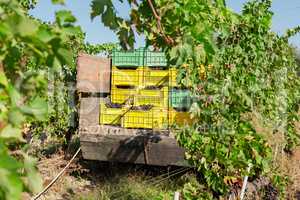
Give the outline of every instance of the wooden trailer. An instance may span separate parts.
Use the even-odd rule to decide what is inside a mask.
[[[82,54],[78,57],[77,70],[77,90],[80,94],[79,128],[80,140],[83,156],[85,159],[92,160],[107,161],[124,162],[163,166],[173,165],[182,166],[188,165],[184,159],[184,151],[177,143],[171,132],[167,130],[139,129],[130,129],[109,125],[100,125],[99,121],[100,111],[100,102],[110,93],[111,61],[107,58],[103,58]]]

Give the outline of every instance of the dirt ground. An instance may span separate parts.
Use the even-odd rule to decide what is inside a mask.
[[[82,166],[78,164],[78,157],[74,162],[58,180],[45,194],[40,197],[41,200],[66,200],[71,199],[74,194],[88,193],[92,191],[95,186],[91,180],[83,178],[76,177],[76,173],[80,173],[83,171]],[[43,186],[46,187],[52,180],[67,164],[68,160],[64,159],[65,156],[61,153],[56,153],[47,158],[41,159],[38,163],[38,169],[42,177],[43,181]],[[29,194],[24,194],[23,200],[31,199]]]
[[[293,199],[295,199],[300,200],[300,147],[299,147],[295,149],[290,157],[285,157],[281,159],[281,168],[283,169],[283,173],[289,178],[290,183],[288,184],[287,191],[288,198],[292,200]]]
[[[182,187],[185,181],[181,179],[181,176],[185,174],[186,171],[173,177],[175,179],[165,179],[159,175],[178,170],[176,167],[169,168],[165,167],[154,167],[142,165],[137,165],[122,163],[115,163],[92,161],[84,160],[80,153],[78,156],[66,171],[50,189],[38,199],[43,200],[100,200],[121,199],[144,200],[152,199],[156,196],[167,194],[176,190],[176,187]],[[42,177],[44,183],[43,186],[46,187],[52,180],[67,164],[74,153],[73,149],[66,157],[60,147],[52,147],[51,154],[47,151],[46,155],[39,155],[40,159],[38,163],[38,169]],[[147,185],[148,183],[157,181],[158,180],[163,180],[162,184],[158,185]],[[25,192],[22,199],[29,200],[33,197]],[[169,198],[164,198],[165,200],[169,200]]]
[[[136,196],[143,194],[148,186],[144,180],[159,176],[161,174],[174,169],[154,167],[147,167],[140,165],[122,164],[102,162],[90,161],[83,160],[80,153],[71,165],[61,177],[45,194],[40,197],[41,200],[74,200],[115,199],[107,193],[112,193],[116,190],[123,192],[125,194],[133,190],[137,190],[142,194],[137,194]],[[61,141],[54,140],[41,145],[40,141],[32,143],[33,154],[39,158],[38,169],[44,182],[43,186],[46,187],[52,180],[66,165],[79,146],[79,143],[75,141],[73,146],[68,150],[63,151]],[[288,185],[286,193],[287,195],[286,199],[291,200],[300,200],[300,147],[297,147],[289,156],[280,149],[273,148],[275,158],[274,162],[280,171],[282,176],[288,177]],[[176,190],[176,187],[181,187],[184,182],[181,182],[177,180],[171,180],[163,186],[148,188],[149,195],[158,195]],[[31,200],[32,196],[24,192],[22,200]],[[143,200],[142,196],[139,198],[127,198],[130,199],[136,199]],[[135,188],[126,188],[128,184]],[[119,188],[124,186],[125,190]],[[104,198],[100,198],[101,194]]]

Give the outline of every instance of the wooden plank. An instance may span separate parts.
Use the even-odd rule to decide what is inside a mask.
[[[111,70],[110,63],[110,59],[108,58],[93,56],[86,54],[81,53],[78,57],[77,60],[77,89],[79,92],[100,93],[109,93],[110,91],[110,76]]]
[[[132,134],[121,135],[117,134],[113,135],[100,133],[96,134],[92,133],[93,134],[81,134],[80,140],[83,154],[83,158],[91,160],[112,161],[135,163],[164,166],[171,165],[184,166],[188,166],[184,158],[184,150],[179,147],[175,139],[169,136],[157,135],[146,134],[138,135],[130,135]]]
[[[100,102],[101,98],[97,97],[81,97],[80,100],[79,120],[79,128],[96,126],[99,125],[100,107]]]
[[[159,131],[140,129],[126,129],[121,127],[104,125],[99,125],[99,104],[101,100],[101,97],[82,97],[80,101],[81,102],[79,114],[79,127],[80,141],[84,159],[92,160],[109,161],[126,162],[144,164],[164,166],[170,165],[187,166],[187,164],[184,159],[184,150],[180,147],[178,145],[175,139],[169,131]]]

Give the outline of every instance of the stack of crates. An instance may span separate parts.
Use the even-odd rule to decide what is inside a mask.
[[[168,81],[169,81],[168,76],[167,62],[165,58],[164,53],[160,52],[152,52],[148,50],[144,49],[143,63],[141,67],[142,71],[142,78],[139,80],[141,81],[135,94],[133,100],[133,105],[132,109],[127,112],[124,116],[122,120],[122,126],[125,128],[135,128],[158,129],[168,129],[168,108],[169,104],[168,99],[169,94]]]
[[[125,51],[113,50],[112,56],[111,85],[111,93],[110,100],[113,105],[121,105],[111,108],[106,104],[101,103],[100,122],[102,124],[120,125],[125,128],[160,129],[167,129],[170,125],[175,123],[181,125],[191,123],[190,116],[186,109],[190,106],[189,102],[190,92],[186,90],[177,89],[177,72],[176,68],[168,68],[166,59],[164,53],[150,51],[144,48],[131,51]]]
[[[130,51],[122,51],[114,50],[112,53],[112,67],[111,71],[112,75],[111,90],[111,99],[112,103],[126,104],[131,101],[132,101],[134,96],[138,90],[139,87],[141,87],[143,80],[143,66],[144,48],[139,49]]]

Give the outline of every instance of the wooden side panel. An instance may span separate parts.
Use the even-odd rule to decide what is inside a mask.
[[[80,141],[83,157],[90,160],[111,161],[145,164],[163,166],[171,165],[184,166],[188,166],[184,158],[184,150],[180,147],[178,145],[171,133],[167,131],[160,132],[151,130],[139,129],[126,129],[121,127],[105,125],[99,125],[99,105],[102,97],[82,97],[80,101],[79,122],[79,127]]]
[[[108,58],[98,57],[85,54],[81,54],[78,56],[77,63],[77,89],[79,92],[100,93],[109,93],[110,91],[110,75],[111,71],[110,64],[110,59]]]
[[[97,134],[81,134],[80,141],[83,154],[83,158],[91,160],[112,161],[145,164],[163,166],[173,165],[180,166],[188,166],[184,158],[184,150],[179,147],[175,139],[167,136],[153,135],[145,134],[147,135],[120,135],[118,134],[114,135],[104,134],[99,133]],[[97,132],[96,128],[94,132]]]
[[[79,120],[79,129],[86,127],[95,126],[99,125],[100,107],[100,102],[101,98],[99,97],[81,97],[80,100]]]

